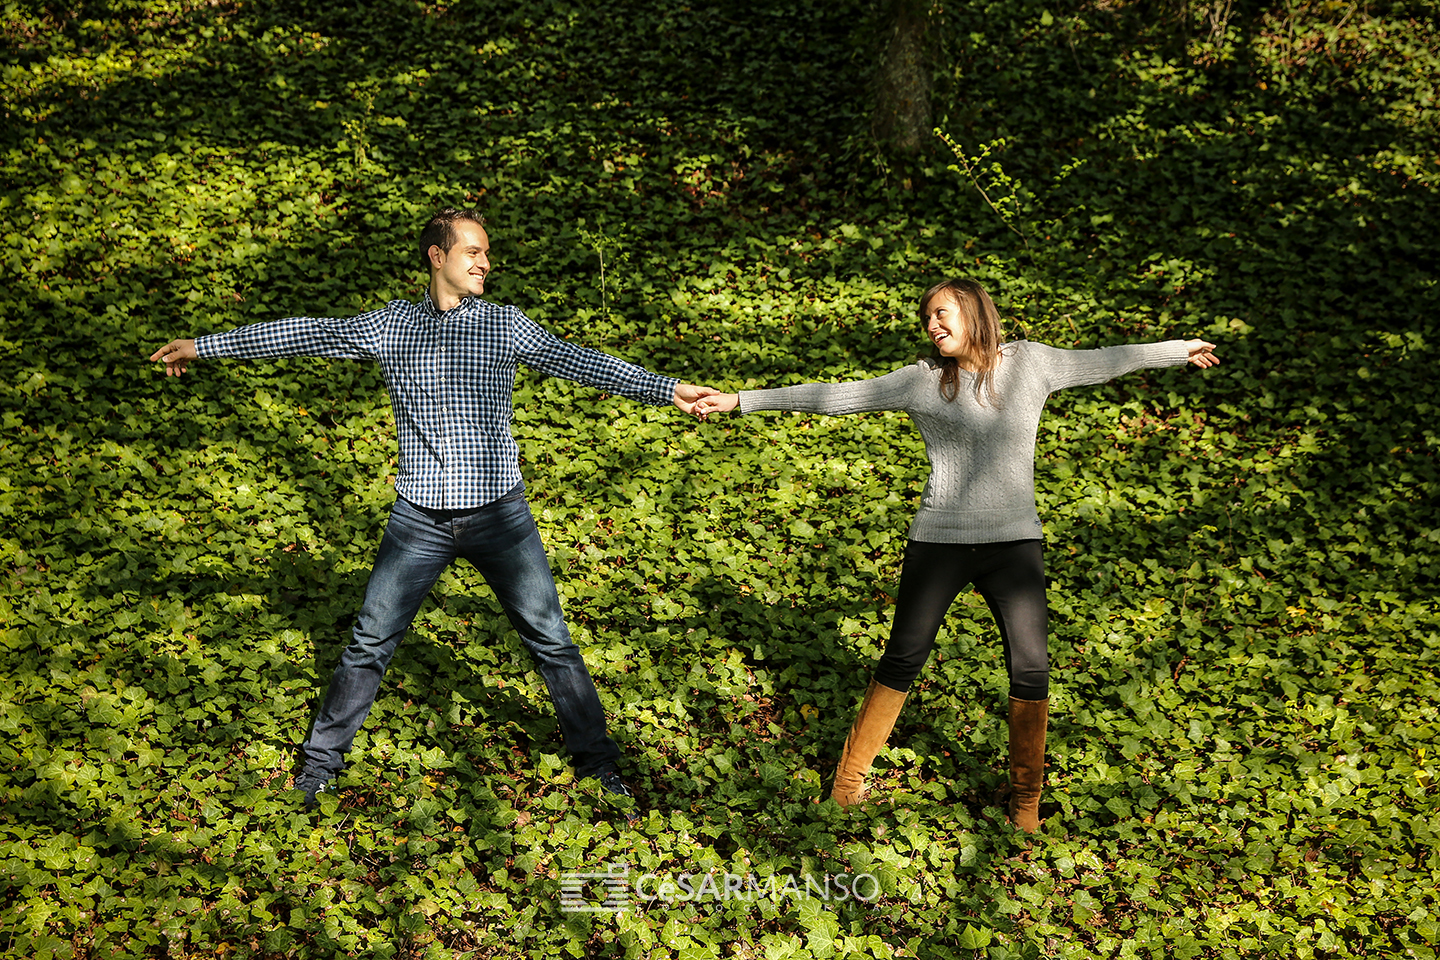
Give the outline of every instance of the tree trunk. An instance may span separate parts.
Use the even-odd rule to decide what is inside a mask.
[[[878,139],[889,142],[902,151],[916,153],[931,134],[932,42],[929,19],[931,0],[886,0],[887,9],[884,21],[888,29],[881,37],[884,46],[879,66],[872,118],[872,130]]]

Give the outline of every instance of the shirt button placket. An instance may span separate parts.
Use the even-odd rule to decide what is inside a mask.
[[[439,400],[441,404],[440,436],[441,450],[441,471],[442,499],[447,509],[451,501],[449,486],[448,467],[450,456],[447,418],[445,414],[446,410],[446,400],[442,386],[439,392]],[[437,325],[435,365],[437,383],[442,384],[445,382],[443,357],[444,349],[445,325],[443,315]]]

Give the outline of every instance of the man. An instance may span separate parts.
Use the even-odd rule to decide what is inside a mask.
[[[419,257],[431,280],[421,302],[393,301],[378,310],[347,319],[294,318],[248,325],[208,337],[172,340],[149,358],[166,363],[166,375],[181,375],[195,359],[315,356],[379,360],[391,397],[399,443],[397,495],[369,581],[362,609],[303,749],[304,765],[295,782],[309,808],[329,788],[370,709],[391,658],[432,585],[453,559],[463,556],[480,570],[536,662],[546,683],[579,778],[596,776],[605,792],[630,796],[618,771],[619,749],[609,736],[595,686],[565,624],[548,561],[524,495],[516,444],[509,430],[516,363],[651,404],[671,403],[692,414],[696,401],[714,391],[685,384],[552,336],[516,309],[480,299],[490,270],[488,237],[478,212],[445,208],[429,221],[419,236]]]

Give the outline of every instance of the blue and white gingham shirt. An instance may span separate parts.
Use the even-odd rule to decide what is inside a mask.
[[[519,450],[510,432],[515,374],[520,361],[539,371],[654,405],[670,404],[678,379],[660,376],[615,357],[556,338],[513,306],[500,306],[471,296],[442,314],[427,294],[421,302],[393,301],[377,310],[346,319],[294,318],[252,324],[195,340],[199,358],[230,357],[246,359],[303,356],[379,360],[390,393],[399,442],[398,494],[423,508],[461,511],[495,501],[520,483]]]

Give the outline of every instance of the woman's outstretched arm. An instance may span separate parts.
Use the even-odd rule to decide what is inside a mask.
[[[1218,364],[1213,344],[1199,339],[1130,344],[1094,349],[1066,349],[1026,342],[1036,361],[1042,365],[1046,385],[1049,392],[1080,386],[1099,384],[1137,370],[1191,364],[1205,369]]]
[[[828,415],[842,415],[873,411],[905,409],[927,377],[928,368],[918,362],[878,378],[841,383],[810,383],[781,388],[744,391],[740,393],[716,394],[696,402],[696,413],[703,419],[711,413],[729,412],[738,409],[744,413],[760,410],[780,410]]]

